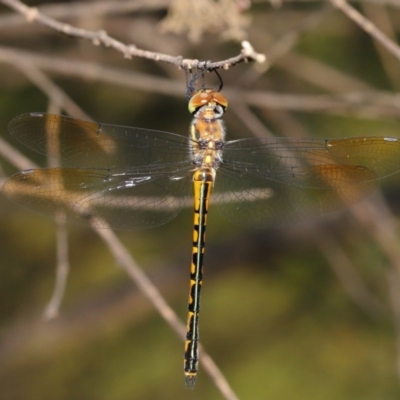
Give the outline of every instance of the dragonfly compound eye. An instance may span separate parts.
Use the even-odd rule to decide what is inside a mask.
[[[192,113],[193,114],[195,112],[201,107],[208,104],[211,100],[213,95],[209,92],[205,91],[201,91],[197,93],[190,99],[188,107],[191,114]]]
[[[221,106],[222,106],[223,109],[226,110],[228,106],[228,102],[226,98],[219,92],[214,92],[211,94],[214,101]]]
[[[227,107],[228,103],[225,97],[221,94],[210,89],[206,89],[198,92],[190,99],[188,107],[191,114],[195,113],[201,107],[210,103],[216,103],[223,107],[224,111]]]

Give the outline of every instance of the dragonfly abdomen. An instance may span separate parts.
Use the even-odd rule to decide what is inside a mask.
[[[198,367],[199,316],[200,308],[200,295],[202,283],[203,271],[203,258],[205,247],[205,234],[209,204],[214,178],[215,171],[211,168],[203,168],[196,170],[193,177],[194,185],[194,217],[193,236],[192,259],[190,273],[190,284],[188,308],[187,330],[185,346],[184,365],[184,370],[186,378],[186,385],[190,387],[194,386]]]

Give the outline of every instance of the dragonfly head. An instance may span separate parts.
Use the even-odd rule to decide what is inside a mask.
[[[189,102],[188,107],[191,114],[195,114],[200,109],[204,107],[212,109],[217,111],[222,114],[227,108],[228,104],[227,99],[219,92],[212,89],[201,89],[196,93],[192,96]]]

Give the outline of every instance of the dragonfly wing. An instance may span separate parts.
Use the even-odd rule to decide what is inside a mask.
[[[312,178],[315,184],[311,186],[301,185],[297,186],[263,176],[222,168],[216,179],[214,201],[223,215],[234,222],[245,225],[279,225],[303,220],[338,210],[358,202],[376,189],[377,183],[375,174],[370,169],[359,167],[345,167],[334,165],[328,165],[323,167],[309,167],[311,175],[318,174],[321,182],[321,186],[315,185],[316,178]],[[337,186],[331,186],[329,182],[336,183],[339,179],[341,183]]]
[[[390,168],[374,168],[372,145],[362,150],[355,148],[365,144],[353,144],[353,149],[346,152],[337,148],[333,152],[329,146],[330,141],[306,139],[251,139],[241,141],[228,142],[223,155],[223,161],[216,179],[214,198],[223,214],[230,219],[241,224],[263,225],[268,224],[278,225],[321,215],[357,203],[377,188],[379,177],[388,172]],[[391,167],[392,171],[398,169],[393,161]],[[354,154],[353,160],[350,154]]]
[[[60,159],[62,167],[119,168],[129,168],[145,165],[159,165],[167,163],[174,163],[178,165],[188,159],[189,155],[188,151],[190,139],[173,133],[136,128],[103,124],[75,119],[65,116],[40,113],[32,113],[18,116],[11,121],[8,127],[10,133],[26,146],[40,153]]]
[[[163,224],[176,216],[183,206],[186,197],[191,190],[190,177],[187,170],[176,172],[168,172],[150,173],[144,169],[133,173],[116,171],[105,169],[83,168],[79,169],[61,168],[50,168],[23,171],[12,176],[4,184],[2,190],[8,197],[20,204],[44,214],[60,219],[84,222],[90,216],[100,217],[96,224],[100,227],[110,226],[115,229],[136,229],[149,228]]]
[[[303,171],[303,167],[316,166],[336,165],[368,168],[375,173],[377,179],[400,171],[400,139],[385,137],[360,137],[358,138],[332,139],[273,138],[245,139],[227,142],[224,147],[223,159],[226,166],[235,169],[244,169],[250,173],[260,174],[286,184],[290,178],[294,185],[310,185],[310,181],[297,178]]]
[[[326,145],[329,153],[333,159],[337,160],[343,164],[358,165],[366,167],[372,170],[380,179],[400,171],[400,139],[388,137],[361,137],[359,138],[335,139],[328,140]]]

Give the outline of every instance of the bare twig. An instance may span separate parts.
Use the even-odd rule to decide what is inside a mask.
[[[361,3],[366,16],[394,42],[396,42],[396,30],[392,22],[389,14],[389,10],[384,7],[372,4],[365,3]],[[397,60],[392,57],[391,53],[387,52],[384,47],[380,46],[378,41],[374,40],[373,43],[388,78],[391,82],[394,88],[400,89],[400,77],[398,73],[399,66]]]
[[[245,103],[240,100],[238,96],[235,100],[230,102],[230,108],[233,109],[235,117],[238,117],[245,127],[256,137],[273,137],[273,135],[264,124]]]
[[[111,0],[111,1],[81,2],[53,4],[44,4],[39,7],[42,13],[52,17],[65,19],[89,16],[93,17],[121,15],[138,11],[151,11],[165,9],[169,4],[171,0],[123,0],[115,1]],[[8,28],[27,23],[25,19],[18,15],[2,15],[0,18],[0,29]]]
[[[371,92],[376,89],[361,80],[344,72],[330,66],[321,61],[296,52],[292,50],[292,51],[276,62],[276,66],[283,69],[289,73],[313,85],[332,93],[359,92]]]
[[[147,276],[140,268],[112,230],[98,228],[99,222],[99,218],[93,216],[90,222],[92,227],[105,242],[118,263],[146,296],[172,329],[176,332],[179,337],[184,340],[186,331],[185,325],[179,319],[176,314],[168,304],[157,289],[151,282]],[[62,231],[57,235],[62,244],[58,249],[58,262],[56,285],[52,298],[45,310],[45,315],[47,318],[54,317],[57,313],[59,304],[62,299],[68,272],[68,260],[66,253],[68,250],[65,239],[66,232]],[[227,400],[236,400],[238,399],[218,367],[200,344],[201,360],[201,364],[205,370]],[[9,153],[9,149],[13,150],[13,157],[8,160],[15,164],[14,156],[18,161],[20,157],[18,151],[13,149],[10,145],[3,147],[0,140],[0,154],[5,157]],[[36,166],[31,162],[26,160],[27,164],[21,169],[31,168]],[[100,221],[103,227],[107,226],[106,221]]]
[[[72,99],[57,85],[46,76],[41,70],[31,63],[20,63],[16,62],[14,65],[31,80],[31,82],[41,89],[56,106],[65,110],[69,115],[86,120],[91,120],[90,116]]]
[[[43,315],[45,319],[52,319],[58,316],[61,303],[63,299],[66,287],[70,267],[69,264],[69,258],[68,241],[66,223],[63,221],[56,221],[57,249],[57,262],[55,283],[53,293],[50,300],[45,308]]]
[[[366,230],[379,246],[381,250],[388,260],[388,268],[387,275],[389,283],[390,299],[393,316],[393,321],[396,332],[397,352],[397,373],[400,380],[400,298],[399,294],[400,282],[400,246],[397,233],[398,225],[392,214],[382,197],[376,195],[374,203],[365,201],[353,210],[353,215],[367,228]]]
[[[24,170],[32,168],[38,168],[38,166],[8,143],[4,139],[0,137],[0,155],[6,160],[13,165],[18,169]]]
[[[185,339],[186,328],[146,275],[142,271],[113,232],[108,229],[99,229],[96,224],[92,224],[93,228],[105,242],[118,263],[146,296],[170,326],[178,335],[181,339]],[[57,317],[65,290],[69,271],[68,250],[67,230],[64,222],[57,221],[57,258],[56,281],[52,297],[44,311],[44,318],[49,319]],[[227,400],[234,400],[238,399],[218,367],[200,344],[199,348],[202,356],[201,365]],[[42,73],[34,68],[27,67],[22,71],[36,83],[53,100],[56,107],[61,106],[63,101],[66,97],[65,93],[53,83]],[[0,153],[12,163],[18,162],[18,168],[25,169],[37,167],[6,143],[3,144],[0,138]],[[50,167],[57,166],[52,159]],[[51,109],[50,112],[59,112],[59,110]],[[102,220],[102,225],[106,227],[106,223]],[[99,218],[92,217],[92,221]]]
[[[102,30],[96,31],[91,31],[75,27],[69,24],[62,23],[41,13],[37,8],[28,6],[18,0],[0,0],[0,2],[11,8],[24,16],[28,22],[37,22],[53,30],[70,36],[91,41],[95,45],[103,45],[114,49],[123,54],[125,58],[138,57],[160,62],[165,62],[186,70],[199,69],[209,71],[222,68],[227,69],[239,63],[251,61],[264,62],[265,58],[262,54],[257,53],[247,41],[242,42],[242,50],[240,54],[234,57],[224,60],[215,62],[193,59],[185,59],[181,56],[176,57],[166,54],[139,49],[133,44],[127,45],[109,36],[106,31]]]
[[[66,223],[65,221],[57,220],[56,223],[56,232],[57,240],[56,242],[57,254],[56,273],[54,289],[50,300],[45,308],[43,315],[45,319],[52,319],[58,316],[60,306],[64,297],[70,267],[69,262],[69,254],[68,237]],[[65,98],[67,97],[63,95],[63,91],[54,84],[43,74],[38,70],[32,69],[34,70],[28,73],[33,73],[33,77],[38,79],[39,83],[49,92],[50,103],[48,109],[48,113],[60,113],[61,109],[61,99],[58,97]],[[48,166],[52,168],[56,167],[60,167],[60,163],[58,159],[48,157]],[[53,137],[48,140],[49,145],[53,147],[57,146],[56,150],[59,155],[59,150],[58,142],[54,143],[59,138]]]
[[[331,234],[325,230],[321,229],[318,229],[313,236],[313,238],[325,256],[327,258],[332,269],[340,281],[347,294],[358,306],[375,319],[382,319],[386,312],[385,308],[381,302],[371,293],[354,267],[343,249]]]
[[[367,118],[378,116],[398,117],[400,113],[400,95],[387,92],[358,92],[335,95],[309,95],[287,94],[259,91],[243,91],[226,88],[225,93],[232,98],[239,98],[247,104],[265,108],[304,111],[317,111],[330,113],[358,115]],[[76,76],[82,78],[98,80],[136,89],[176,96],[180,98],[185,91],[185,84],[181,82],[118,68],[105,67],[93,62],[73,60],[57,57],[44,56],[29,52],[0,46],[0,61],[5,63],[34,65],[39,68],[64,74],[68,76]]]
[[[151,302],[171,328],[175,331],[180,339],[184,340],[186,331],[185,325],[179,319],[176,314],[164,299],[158,290],[138,266],[133,258],[119,240],[115,233],[110,229],[99,229],[98,225],[107,226],[105,221],[99,222],[93,220],[92,227],[104,241],[119,264]],[[228,383],[220,370],[210,356],[206,352],[203,346],[200,346],[201,360],[201,365],[227,400],[237,400],[237,397]]]
[[[238,93],[228,92],[232,95],[241,96],[242,100],[248,104],[254,106],[292,110],[305,111],[311,111],[311,110],[330,113],[347,113],[355,115],[360,115],[366,118],[376,117],[378,115],[383,115],[397,117],[400,115],[400,95],[374,91],[368,92],[351,92],[342,94],[307,95],[283,94],[260,91],[249,91]]]
[[[396,339],[397,356],[396,363],[396,368],[398,379],[400,379],[400,280],[399,275],[395,269],[389,268],[386,274],[389,291],[390,299],[392,307],[393,320],[395,329]]]
[[[315,28],[325,20],[332,12],[332,8],[329,4],[316,12],[312,13],[305,18],[296,26],[277,40],[276,40],[268,51],[266,57],[269,66],[273,64],[283,56],[290,52],[299,41],[302,35],[303,34]],[[260,69],[266,70],[265,65]]]
[[[301,3],[305,4],[310,3],[320,3],[320,0],[254,0],[251,2],[255,4],[262,3],[276,3],[271,5],[274,5],[272,6],[279,4],[291,4],[296,3],[294,4]],[[400,8],[400,4],[398,0],[354,0],[354,2],[359,3],[368,3],[380,5],[384,6],[385,5]]]
[[[344,0],[330,0],[333,5],[340,10],[347,16],[356,23],[376,40],[392,54],[398,59],[400,60],[400,47],[380,30],[369,20],[361,14],[353,7]]]
[[[172,80],[119,68],[105,67],[98,63],[94,62],[75,60],[62,57],[39,55],[36,53],[0,46],[0,61],[4,63],[8,63],[12,65],[16,63],[21,64],[33,64],[38,68],[48,71],[56,72],[68,76],[74,76],[83,79],[95,80],[112,83],[118,85],[129,88],[133,88],[150,92],[172,95],[182,98],[182,94],[186,89],[184,83],[180,81],[172,81]]]
[[[398,238],[396,221],[390,210],[388,208],[383,198],[375,194],[375,201],[366,201],[353,209],[353,213],[359,222],[361,222],[368,227],[368,231],[370,234],[379,245],[391,264],[398,272],[400,277],[400,244]]]

